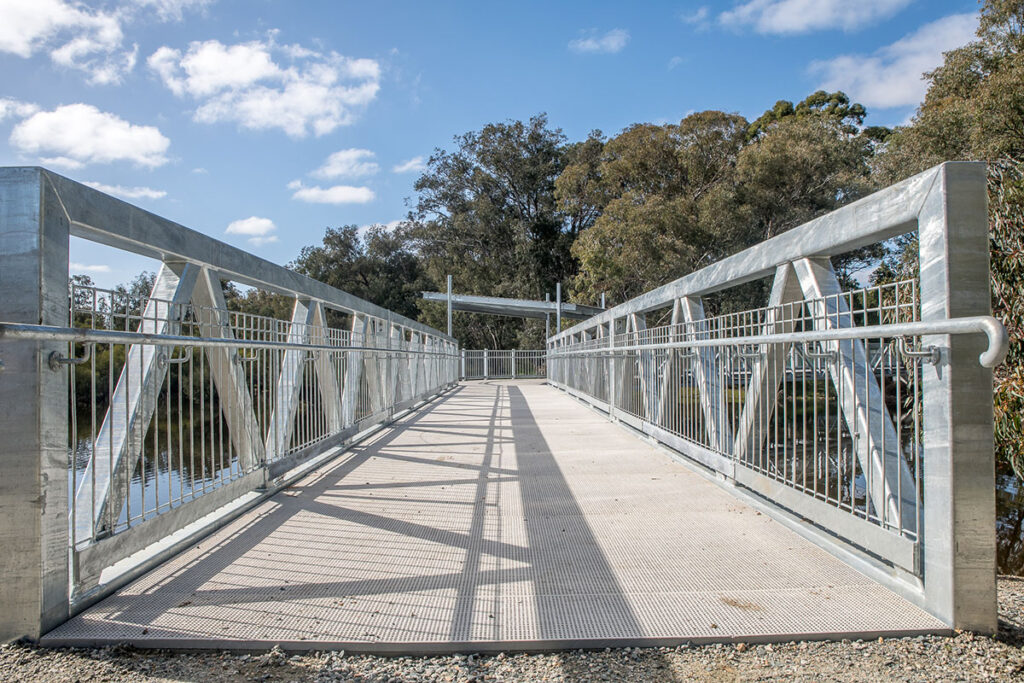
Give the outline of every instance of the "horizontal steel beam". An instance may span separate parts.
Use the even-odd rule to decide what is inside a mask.
[[[203,348],[231,348],[320,351],[339,352],[349,351],[382,354],[389,354],[395,357],[418,356],[439,356],[458,357],[456,352],[404,349],[400,350],[386,347],[367,347],[355,345],[339,345],[283,342],[174,335],[111,330],[98,330],[87,328],[74,328],[17,323],[0,322],[0,340],[33,340],[62,341],[79,343],[124,344],[146,344],[175,347],[184,346]]]
[[[455,341],[442,332],[242,250],[45,169],[12,168],[0,169],[0,175],[36,170],[57,196],[70,224],[70,233],[75,236],[166,262],[181,261],[209,267],[222,279],[289,296],[296,296],[319,301],[331,308],[349,312],[367,314],[413,330]]]
[[[549,315],[557,315],[559,303],[550,301],[537,301],[521,299],[491,297],[472,295],[462,295],[452,294],[452,310],[514,317],[544,319]],[[561,306],[562,317],[584,320],[605,311],[599,307],[563,302]],[[424,300],[448,303],[448,293],[423,291],[421,296]]]
[[[991,316],[975,316],[947,320],[914,322],[812,330],[796,332],[728,337],[689,339],[662,343],[647,343],[549,351],[550,358],[572,356],[705,347],[794,343],[926,335],[953,335],[977,333],[984,333],[988,340],[988,347],[977,358],[981,366],[989,368],[999,365],[1007,354],[1009,341],[1007,331],[999,320]]]
[[[552,340],[567,338],[585,329],[632,314],[646,312],[671,305],[674,300],[687,296],[696,297],[723,290],[773,274],[777,266],[802,258],[839,255],[858,248],[881,242],[916,229],[919,213],[934,184],[947,172],[948,167],[984,167],[984,162],[947,162],[875,193],[660,287],[654,289],[553,336]]]

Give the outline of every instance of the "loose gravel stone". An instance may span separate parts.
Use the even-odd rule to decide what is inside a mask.
[[[0,646],[0,681],[200,681],[207,683],[226,681],[311,681],[322,683],[357,681],[361,683],[548,681],[758,681],[981,681],[1024,680],[1024,577],[999,577],[1000,631],[994,638],[961,631],[950,637],[928,636],[867,641],[803,642],[764,645],[743,643],[665,648],[631,648],[537,654],[457,655],[430,657],[383,657],[337,652],[316,652],[294,655],[277,648],[261,653],[204,652],[190,653],[138,650],[122,646],[99,649],[45,649],[23,643]]]

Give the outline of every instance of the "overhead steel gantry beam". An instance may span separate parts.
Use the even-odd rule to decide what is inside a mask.
[[[555,301],[538,301],[519,299],[452,294],[452,310],[515,317],[544,319],[550,315],[557,315],[559,311],[559,303]],[[562,317],[578,320],[585,320],[604,311],[601,307],[562,302],[560,305]],[[421,292],[424,300],[447,303],[449,294],[442,292]]]

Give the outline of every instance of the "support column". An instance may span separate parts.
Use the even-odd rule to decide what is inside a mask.
[[[307,352],[305,349],[288,348],[283,353],[279,375],[276,380],[272,412],[270,416],[265,448],[268,457],[272,460],[282,457],[287,449],[293,432],[295,416],[299,406]],[[314,324],[315,306],[312,302],[296,299],[287,337],[287,343],[300,345],[309,343],[311,326]]]
[[[644,420],[653,424],[658,424],[657,377],[654,350],[638,351],[639,373],[641,396],[641,405]],[[636,344],[641,345],[651,340],[646,339],[647,322],[644,314],[631,314],[630,318],[633,329],[636,334]]]
[[[341,431],[343,424],[342,397],[338,378],[336,358],[343,352],[321,350],[316,352],[314,365],[322,406],[326,416],[328,431],[333,434]],[[310,332],[312,345],[335,345],[335,339],[329,334],[323,304],[315,301],[313,311],[313,326]]]
[[[704,425],[710,447],[727,455],[731,446],[731,431],[726,417],[725,384],[722,372],[724,365],[721,360],[719,347],[696,347],[697,359],[695,370],[696,382],[704,420]],[[683,297],[679,303],[685,328],[685,334],[695,340],[711,339],[712,335],[705,315],[702,299],[695,297]]]
[[[551,335],[550,328],[550,313],[545,313],[545,339],[549,339]],[[545,302],[550,302],[550,293],[545,293]]]
[[[765,441],[778,398],[778,390],[784,380],[786,360],[790,354],[791,344],[766,344],[764,353],[753,364],[735,437],[733,455],[739,463],[763,465]],[[788,314],[792,303],[801,300],[803,296],[792,265],[787,263],[777,267],[761,333],[766,335],[790,333],[795,329],[794,316]]]
[[[994,477],[992,371],[979,365],[978,356],[988,343],[983,335],[938,335],[924,338],[923,345],[937,345],[942,351],[938,365],[923,365],[924,555],[925,589],[929,610],[952,627],[990,633],[997,632],[996,588],[995,493]],[[920,283],[921,316],[924,321],[990,314],[989,251],[987,216],[986,170],[983,163],[945,163],[919,215]]]
[[[678,353],[675,349],[669,349],[666,354],[661,371],[661,383],[659,387],[657,406],[658,426],[666,426],[666,416],[673,414],[669,410],[669,399],[673,394],[673,389],[679,390],[679,361],[677,357]],[[681,322],[682,310],[681,301],[677,299],[673,303],[668,339],[668,343],[675,343],[678,339],[678,326]],[[604,302],[604,297],[602,293],[602,307]]]
[[[210,371],[217,392],[221,399],[221,409],[228,427],[232,445],[238,454],[239,465],[245,471],[266,460],[264,443],[256,417],[244,370],[237,361],[237,350],[223,347],[205,349]],[[222,283],[218,276],[204,266],[200,271],[192,299],[195,306],[201,336],[224,339],[234,339],[230,323],[230,315],[225,302]]]
[[[556,282],[556,333],[560,333],[562,330],[562,299],[561,284]]]
[[[85,542],[99,535],[110,533],[124,506],[131,476],[142,453],[145,436],[150,426],[168,370],[166,363],[160,362],[164,350],[154,345],[133,343],[126,350],[126,359],[95,440],[95,457],[90,460],[79,481],[78,489],[75,493],[76,509],[74,524],[76,543]],[[199,273],[198,266],[178,263],[161,265],[136,331],[154,334],[181,334],[178,325],[193,294]]]
[[[378,350],[363,353],[364,371],[368,394],[368,408],[371,415],[375,415],[384,409],[382,392],[383,388],[382,381],[383,371],[381,367],[381,354]],[[364,345],[371,348],[381,348],[381,328],[383,321],[379,319],[366,317],[367,322]]]
[[[850,433],[855,435],[855,454],[860,464],[874,513],[888,524],[916,531],[917,514],[913,478],[902,452],[895,426],[886,406],[876,376],[870,371],[864,342],[858,339],[839,341],[835,361],[828,364],[828,369],[839,398],[839,405]],[[829,258],[799,259],[793,265],[805,297],[809,301],[815,329],[832,329],[854,327],[854,322]]]
[[[359,400],[361,380],[363,373],[363,352],[358,350],[350,350],[347,354],[345,384],[343,388],[343,420],[345,428],[354,424],[357,412],[357,404]],[[366,320],[365,316],[358,314],[353,314],[350,338],[350,347],[361,347],[365,345]]]
[[[400,369],[404,344],[402,328],[398,325],[391,323],[389,327],[389,337],[388,346],[389,350],[388,373],[389,381],[388,406],[392,413],[396,404],[404,399],[404,395],[401,384]]]
[[[46,360],[52,351],[68,354],[68,343],[27,342],[4,342],[0,347],[5,370],[0,376],[0,432],[4,441],[0,453],[0,574],[0,643],[24,636],[37,638],[65,620],[68,614],[68,370],[51,371]],[[68,290],[69,222],[40,168],[0,169],[0,293],[0,321],[63,326],[69,322]]]
[[[616,329],[616,321],[613,317],[607,324],[608,347],[609,351],[607,362],[607,379],[609,411],[609,416],[614,419],[616,417],[617,405],[617,374],[615,370],[615,353],[614,353]]]
[[[447,277],[447,333],[449,337],[453,336],[453,277],[449,274]]]

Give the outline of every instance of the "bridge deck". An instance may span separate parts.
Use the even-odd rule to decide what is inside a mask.
[[[552,388],[534,382],[466,384],[268,500],[202,542],[53,631],[44,640],[49,644],[94,644],[125,642],[154,647],[341,647],[353,650],[407,652],[519,649],[738,640],[789,640],[800,637],[853,637],[945,631],[943,624],[722,489]]]

